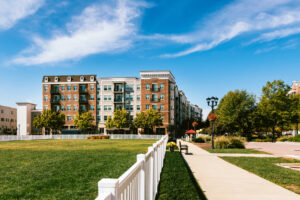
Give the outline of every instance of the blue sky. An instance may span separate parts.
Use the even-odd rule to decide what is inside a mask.
[[[244,89],[259,96],[263,85],[268,81],[280,79],[291,85],[293,80],[299,80],[300,68],[300,37],[300,0],[238,0],[234,1],[226,0],[213,1],[209,0],[162,0],[158,1],[150,0],[64,0],[21,0],[17,1],[0,0],[0,105],[15,106],[16,101],[29,101],[37,104],[41,108],[42,98],[41,81],[43,75],[80,74],[96,74],[100,77],[117,76],[138,76],[140,70],[171,70],[175,77],[179,88],[185,91],[186,95],[191,102],[203,108],[205,114],[209,111],[205,101],[206,97],[214,95],[220,98],[230,90],[239,89]]]

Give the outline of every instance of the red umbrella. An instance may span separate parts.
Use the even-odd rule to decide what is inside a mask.
[[[195,131],[191,129],[191,130],[185,132],[185,133],[190,134],[196,134],[196,132]]]

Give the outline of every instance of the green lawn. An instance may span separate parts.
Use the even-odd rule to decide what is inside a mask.
[[[208,152],[213,153],[234,153],[249,154],[270,154],[265,152],[252,149],[206,149]]]
[[[10,200],[19,199],[35,200],[60,199],[64,200],[69,199],[96,199],[98,190],[97,183],[102,178],[117,178],[136,162],[136,154],[147,152],[147,147],[154,143],[154,140],[43,140],[37,141],[26,141],[0,142],[0,199]]]
[[[160,183],[157,198],[157,200],[204,200],[206,199],[189,169],[186,164],[184,160],[179,152],[175,152],[173,153],[167,152],[165,158],[163,170],[162,170]]]
[[[274,165],[274,163],[299,163],[300,161],[299,160],[279,158],[266,158],[244,157],[223,157],[221,158],[225,160],[238,166],[256,174],[268,180],[297,193],[300,194],[300,171],[296,171],[291,169],[289,169]]]

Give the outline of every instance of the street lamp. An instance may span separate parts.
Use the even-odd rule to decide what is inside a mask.
[[[210,106],[212,109],[212,113],[214,113],[214,107],[217,106],[218,100],[218,98],[213,96],[211,97],[210,97],[206,99],[208,106]],[[214,120],[211,120],[212,126],[211,138],[212,137],[211,139],[212,143],[212,149],[214,149]]]

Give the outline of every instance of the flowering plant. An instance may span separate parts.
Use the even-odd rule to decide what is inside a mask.
[[[169,142],[168,144],[167,142],[167,147],[176,147],[177,146],[175,142]]]
[[[215,121],[217,117],[214,113],[212,113],[208,116],[208,120],[211,121]]]

